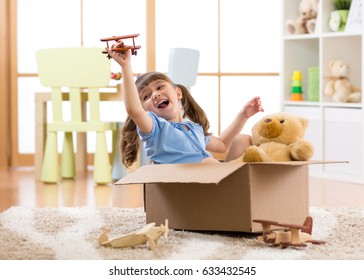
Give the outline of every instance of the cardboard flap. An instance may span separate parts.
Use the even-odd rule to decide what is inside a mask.
[[[116,185],[150,183],[157,183],[161,182],[166,183],[186,183],[217,184],[222,180],[246,164],[247,163],[222,163],[220,164],[212,163],[196,164],[167,164],[145,165],[141,167],[115,183]]]

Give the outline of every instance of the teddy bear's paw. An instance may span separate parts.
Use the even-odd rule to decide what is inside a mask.
[[[359,92],[353,92],[355,93],[351,93],[349,96],[347,101],[350,102],[354,103],[356,102],[360,102],[361,100],[361,93]]]
[[[316,19],[311,19],[307,21],[306,26],[308,33],[312,34],[315,33],[316,23]]]
[[[314,149],[311,143],[303,139],[299,140],[291,147],[291,156],[293,160],[302,161],[306,161],[312,158],[314,150]]]
[[[258,148],[254,146],[250,146],[252,147],[247,148],[243,156],[243,161],[246,162],[262,162],[263,160],[258,150],[257,150]]]
[[[329,80],[325,86],[324,90],[324,94],[328,96],[332,96],[334,93],[334,82],[333,80]]]
[[[286,25],[286,30],[287,34],[295,34],[296,30],[295,24],[293,20],[288,20],[287,22],[286,20],[285,27]]]
[[[346,94],[344,94],[336,92],[333,96],[333,101],[338,102],[348,102],[348,95]]]

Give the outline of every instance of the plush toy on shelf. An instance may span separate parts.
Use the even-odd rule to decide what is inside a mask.
[[[328,66],[330,71],[330,75],[329,80],[325,86],[324,91],[324,95],[331,96],[333,101],[338,102],[361,102],[361,92],[353,88],[349,80],[349,74],[350,68],[348,63],[341,60],[331,60]]]
[[[298,18],[294,19],[290,19],[285,22],[286,30],[288,34],[301,34],[314,33],[316,26],[316,21],[318,9],[318,0],[301,0],[298,8],[299,14]]]
[[[254,125],[252,129],[252,146],[248,147],[242,157],[241,157],[235,161],[254,162],[294,161],[305,161],[310,160],[314,153],[314,149],[311,143],[304,139],[304,134],[308,125],[308,120],[304,118],[288,113],[281,113],[271,114],[266,116]]]

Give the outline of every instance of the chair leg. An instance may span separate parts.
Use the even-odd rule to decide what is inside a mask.
[[[41,181],[48,183],[55,183],[58,181],[59,177],[59,169],[57,145],[57,133],[55,132],[48,132],[47,135],[46,143],[43,161],[42,172],[41,177]]]
[[[74,178],[75,176],[75,158],[74,154],[73,137],[72,132],[65,132],[64,138],[62,155],[61,160],[61,177],[64,178]]]
[[[97,132],[96,147],[94,162],[94,181],[98,184],[103,184],[110,183],[111,181],[111,168],[109,156],[107,149],[106,138],[105,132]]]

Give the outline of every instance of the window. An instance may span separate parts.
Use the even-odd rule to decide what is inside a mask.
[[[169,48],[183,47],[200,50],[199,77],[196,84],[192,89],[192,93],[195,97],[197,102],[205,109],[211,124],[211,132],[218,133],[223,131],[235,117],[246,101],[256,95],[261,95],[266,112],[274,112],[279,110],[280,91],[279,86],[279,73],[280,33],[280,6],[277,1],[265,0],[254,1],[238,0],[184,0],[156,0],[156,66],[158,71],[167,72]],[[245,132],[250,133],[250,124],[255,123],[253,118],[246,127]]]
[[[41,86],[36,76],[37,70],[35,55],[36,51],[41,48],[58,47],[75,47],[80,46],[105,48],[105,43],[101,42],[100,38],[126,34],[141,33],[137,43],[146,46],[145,30],[146,26],[146,11],[145,0],[122,1],[116,0],[106,0],[102,1],[86,0],[79,1],[71,0],[58,1],[52,0],[39,0],[35,1],[17,0],[17,25],[18,67],[18,148],[20,154],[34,153],[35,145],[34,92],[43,92],[49,90]],[[104,120],[125,120],[126,115],[123,111],[123,104],[102,104],[101,111]],[[146,51],[140,51],[133,65],[134,72],[146,72]],[[88,150],[94,150],[93,138],[90,136]],[[120,71],[120,67],[114,62],[112,66],[112,71],[116,72]],[[130,11],[125,14],[121,11]],[[50,109],[47,115],[51,116]]]

